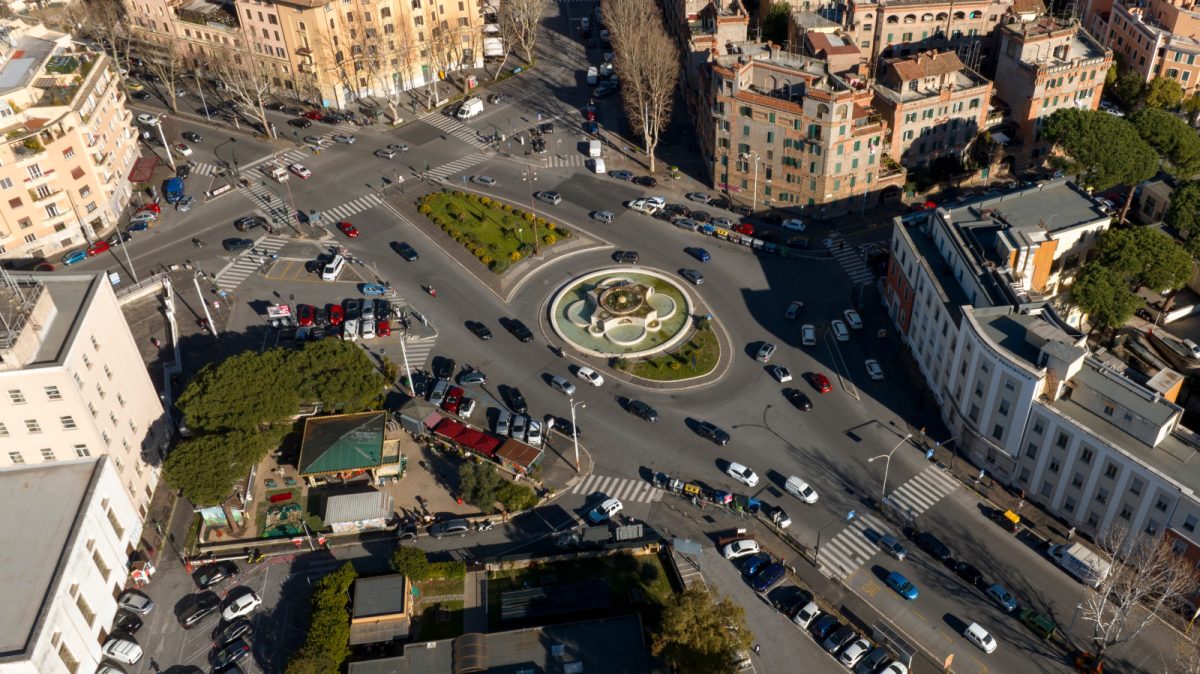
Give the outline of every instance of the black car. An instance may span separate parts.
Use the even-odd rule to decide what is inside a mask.
[[[192,576],[197,586],[202,589],[207,589],[224,581],[238,576],[239,569],[235,561],[229,560],[212,564],[206,565],[197,570]]]
[[[621,263],[637,264],[640,260],[639,254],[635,251],[617,251],[613,254],[613,258],[616,262]]]
[[[344,316],[344,320],[358,320],[361,315],[361,301],[354,298],[347,298],[342,304]]]
[[[702,436],[721,446],[727,445],[730,440],[730,435],[723,429],[710,422],[706,421],[700,423],[697,427],[697,433]]]
[[[304,129],[310,128],[312,124],[311,120],[301,117],[290,119],[287,122],[288,125],[299,128]]]
[[[783,391],[786,398],[798,409],[802,411],[810,411],[812,408],[812,402],[804,393],[797,389],[789,388]]]
[[[487,101],[490,104],[495,105],[500,103],[503,99],[502,94],[492,94],[488,96]]]
[[[922,532],[915,536],[914,540],[918,547],[925,551],[939,561],[944,563],[951,559],[951,552],[949,548],[933,534],[929,532]]]
[[[492,337],[492,333],[488,327],[481,322],[473,321],[468,321],[465,326],[478,338],[484,341],[490,340]]]
[[[245,232],[255,228],[265,226],[266,220],[259,216],[247,216],[239,219],[235,221],[235,228],[239,231]]]
[[[263,107],[268,110],[283,112],[285,111],[286,107],[285,105],[279,102],[271,102],[269,103],[265,103]]]
[[[227,238],[222,241],[222,245],[225,250],[229,252],[240,252],[251,249],[254,244],[253,240],[240,238]]]
[[[342,115],[332,113],[322,116],[321,121],[326,124],[335,125],[343,122],[344,120]]]
[[[191,131],[186,131],[181,134],[184,139],[190,142],[195,143],[200,143],[203,141],[203,137],[199,133]]]
[[[392,247],[401,257],[407,261],[415,261],[419,259],[419,255],[415,249],[410,244],[403,242],[393,242]]]
[[[969,563],[965,562],[958,562],[954,567],[954,572],[964,580],[976,587],[982,588],[984,584],[983,576],[981,571]]]
[[[452,359],[444,357],[435,357],[433,360],[433,374],[436,379],[441,379],[450,380],[456,369],[456,362]]]
[[[224,647],[241,638],[249,639],[253,634],[253,626],[249,620],[245,618],[240,618],[221,627],[214,636],[214,642],[220,647]]]
[[[554,124],[550,122],[546,122],[538,125],[538,131],[543,134],[553,134],[555,130]]]
[[[633,179],[633,181],[636,184],[645,187],[652,188],[657,186],[657,180],[650,176],[641,176]]]
[[[130,634],[136,634],[143,625],[143,620],[137,615],[129,611],[121,609],[117,611],[113,621],[112,631],[126,632]]]
[[[180,164],[176,169],[176,177],[182,179],[186,179],[190,176],[191,170],[190,164]]]
[[[725,197],[718,197],[709,201],[709,205],[716,208],[727,209],[731,206],[729,199]]]
[[[667,204],[662,210],[678,216],[689,217],[691,213],[691,209],[682,204],[673,204]]]
[[[249,643],[244,639],[237,639],[215,653],[213,657],[213,666],[217,671],[221,671],[227,668],[251,654],[251,648]]]
[[[521,342],[526,343],[532,342],[534,337],[532,331],[522,322],[518,319],[513,318],[506,321],[505,326],[510,333]]]
[[[701,223],[707,223],[711,221],[713,217],[708,212],[696,210],[698,211],[692,211],[690,218],[694,220]]]
[[[527,403],[523,395],[517,387],[510,387],[504,390],[506,402],[510,410],[517,414],[525,414],[528,410]]]
[[[657,411],[647,404],[639,400],[630,400],[627,407],[628,411],[632,414],[642,419],[651,423],[657,422],[659,417]]]
[[[819,617],[810,628],[815,640],[820,641],[824,639],[835,630],[841,627],[839,620],[832,615],[827,613]]]
[[[329,313],[327,307],[323,305],[318,305],[316,308],[314,318],[314,325],[317,327],[323,327],[329,324]]]
[[[392,315],[392,307],[389,301],[381,299],[376,299],[374,302],[376,320],[390,320]]]
[[[572,424],[570,420],[563,417],[550,414],[544,416],[544,428],[548,430],[553,430],[564,436],[569,437],[582,436],[582,430]]]
[[[129,95],[136,100],[147,100],[150,98],[150,94],[145,91],[134,91]]]
[[[213,615],[217,613],[220,607],[220,599],[214,592],[204,592],[193,596],[188,606],[180,616],[181,625],[186,629],[191,629]]]

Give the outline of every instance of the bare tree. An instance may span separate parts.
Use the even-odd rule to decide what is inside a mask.
[[[649,160],[650,172],[655,170],[655,151],[664,128],[669,122],[674,100],[674,91],[679,77],[680,55],[678,47],[665,31],[661,15],[655,5],[641,0],[602,0],[603,13],[609,29],[616,59],[615,67],[622,89],[622,97],[626,113],[635,131],[641,135]]]
[[[1131,534],[1125,527],[1116,527],[1108,532],[1101,540],[1102,554],[1112,567],[1109,574],[1080,604],[1080,617],[1092,626],[1092,649],[1097,662],[1101,662],[1107,649],[1134,639],[1153,619],[1158,611],[1175,607],[1189,593],[1194,591],[1200,578],[1192,565],[1176,552],[1166,539],[1138,533]]]
[[[457,39],[457,32],[450,30],[444,19],[440,25],[433,27],[427,46],[429,57],[429,61],[434,72],[431,75],[428,92],[428,107],[433,108],[441,99],[436,99],[438,83],[444,76],[448,77],[451,67],[459,61]]]
[[[63,19],[68,23],[72,32],[80,32],[98,41],[117,69],[129,69],[132,44],[130,22],[119,0],[78,0],[65,7]]]
[[[386,57],[389,59],[391,74],[381,82],[381,94],[389,108],[393,124],[398,124],[401,120],[399,113],[399,107],[407,91],[412,88],[413,80],[412,75],[416,62],[417,45],[409,21],[402,20],[397,23],[393,33],[388,36]]]
[[[511,44],[520,49],[522,57],[527,63],[532,63],[534,50],[542,16],[546,6],[545,0],[500,0],[499,19],[502,37],[505,42],[505,59],[509,51],[508,45]]]
[[[218,54],[217,63],[213,64],[219,78],[225,85],[229,96],[240,108],[249,111],[250,115],[257,119],[268,139],[273,137],[269,120],[266,115],[264,106],[271,92],[271,76],[262,60],[256,58],[246,50],[227,50]]]
[[[160,83],[166,90],[167,101],[173,112],[178,112],[177,92],[182,81],[188,70],[184,64],[184,56],[179,46],[179,42],[172,40],[166,40],[156,46],[152,53],[148,50],[144,55],[144,61],[147,69],[160,78]]]

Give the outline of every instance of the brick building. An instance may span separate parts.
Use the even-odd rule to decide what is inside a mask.
[[[1010,16],[1041,12],[1044,8],[1039,0],[849,0],[845,24],[847,32],[873,64],[879,57],[901,57],[933,49],[958,51],[966,63],[973,64],[987,62],[994,56],[994,32]]]

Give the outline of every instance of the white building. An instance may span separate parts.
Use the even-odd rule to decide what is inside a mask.
[[[169,422],[107,277],[103,272],[64,273],[0,273],[0,468],[108,455],[134,507],[144,516],[158,481],[162,454],[170,437]]]
[[[1200,439],[1179,424],[1183,409],[1172,402],[1182,378],[1172,371],[1136,372],[1108,354],[1090,354],[1083,335],[1066,324],[1029,284],[1032,279],[1047,279],[1042,288],[1058,288],[1057,274],[1085,257],[1100,227],[1085,217],[1092,211],[1091,200],[1074,186],[1059,181],[997,198],[976,200],[896,219],[885,296],[889,312],[935,398],[959,453],[998,481],[1025,492],[1025,497],[1092,536],[1119,525],[1157,535],[1168,532],[1183,546],[1200,548],[1195,529],[1199,521]],[[1037,235],[1044,238],[1031,255],[1038,261],[1030,267],[1010,244]],[[1030,229],[1029,219],[1058,224]]]
[[[6,515],[0,522],[0,591],[6,602],[0,616],[0,674],[87,674],[96,671],[116,608],[116,598],[128,579],[127,560],[141,534],[142,522],[109,458],[101,456],[58,463],[0,469],[0,507]]]

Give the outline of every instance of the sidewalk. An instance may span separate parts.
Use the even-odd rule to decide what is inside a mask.
[[[463,604],[463,633],[484,633],[488,632],[487,605],[487,577],[486,570],[472,570],[467,573],[464,579]]]

